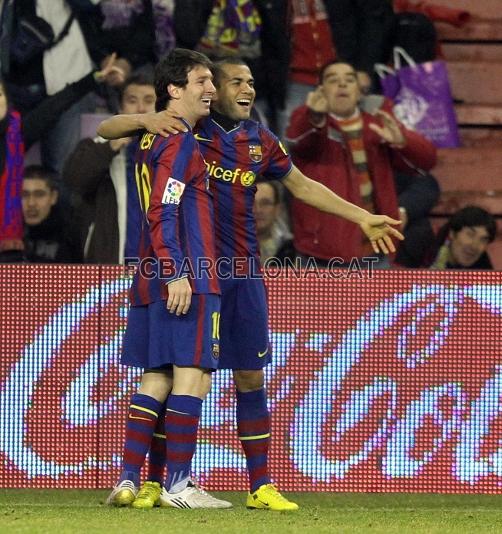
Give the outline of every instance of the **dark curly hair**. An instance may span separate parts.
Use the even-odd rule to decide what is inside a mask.
[[[495,218],[488,212],[480,207],[471,205],[463,208],[454,213],[450,218],[447,224],[441,229],[442,237],[446,238],[446,237],[450,231],[457,232],[461,230],[465,227],[485,227],[488,233],[490,244],[495,239],[496,231],[497,231]]]
[[[161,111],[165,109],[170,98],[167,88],[170,83],[180,88],[185,87],[188,83],[188,72],[198,65],[212,69],[213,65],[207,56],[196,51],[180,48],[175,48],[162,58],[155,68],[154,83],[157,100],[156,101],[156,111]]]

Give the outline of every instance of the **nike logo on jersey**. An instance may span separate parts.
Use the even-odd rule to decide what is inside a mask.
[[[263,358],[268,352],[268,347],[266,350],[262,352],[258,352],[258,356],[259,358]]]
[[[212,140],[207,138],[205,138],[196,133],[194,136],[197,141],[208,142],[212,142]]]

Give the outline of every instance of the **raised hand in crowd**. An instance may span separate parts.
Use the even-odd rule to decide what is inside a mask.
[[[100,83],[105,83],[110,86],[115,87],[122,85],[131,72],[131,66],[127,60],[123,58],[118,58],[115,52],[103,59],[101,63],[101,69],[95,73],[95,80]]]
[[[315,90],[308,93],[306,101],[306,105],[311,112],[311,122],[317,127],[323,127],[326,121],[326,117],[325,116],[329,109],[329,105],[322,87],[318,86]]]
[[[382,119],[382,127],[374,123],[369,125],[369,128],[376,133],[386,142],[396,148],[403,148],[406,144],[406,140],[396,119],[391,114],[381,109],[374,114]]]

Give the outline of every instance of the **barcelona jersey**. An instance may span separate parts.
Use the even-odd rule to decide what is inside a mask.
[[[134,172],[142,215],[139,243],[139,267],[135,274],[130,292],[131,305],[144,305],[168,298],[168,282],[186,276],[190,281],[194,294],[220,293],[215,268],[215,248],[213,210],[212,201],[206,169],[198,144],[191,131],[166,138],[146,132],[140,139],[135,158]],[[204,268],[200,268],[202,258],[204,262]]]
[[[274,134],[262,125],[252,120],[241,121],[233,130],[226,131],[211,116],[199,122],[195,130],[195,137],[199,144],[210,178],[210,185],[214,200],[216,247],[217,256],[221,258],[252,258],[259,261],[259,252],[253,208],[257,175],[268,180],[281,179],[289,173],[292,167],[291,159],[283,145]],[[225,267],[221,263],[220,271]]]

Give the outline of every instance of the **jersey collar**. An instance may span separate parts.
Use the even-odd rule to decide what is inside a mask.
[[[212,110],[210,116],[212,120],[228,133],[229,132],[235,129],[240,125],[240,121],[236,121],[226,116],[221,114],[214,110]]]

